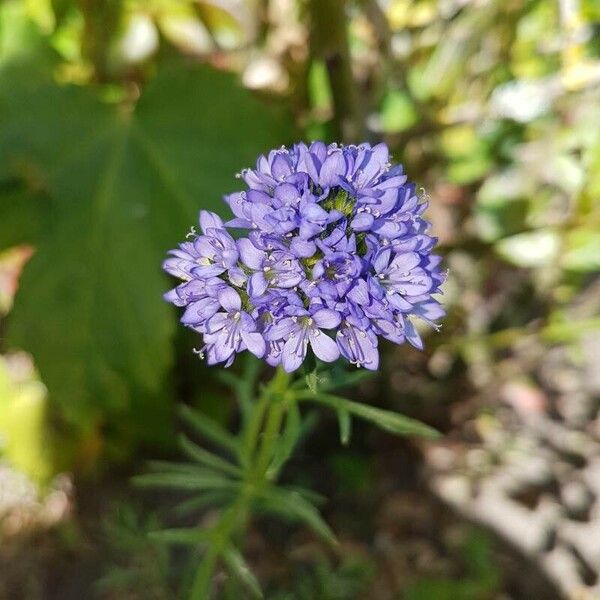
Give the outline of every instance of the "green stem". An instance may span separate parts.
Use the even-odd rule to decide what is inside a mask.
[[[212,576],[219,558],[230,542],[231,537],[245,528],[249,509],[256,492],[261,490],[268,481],[267,473],[272,460],[282,421],[287,409],[286,398],[291,378],[280,366],[270,383],[264,387],[258,400],[253,407],[244,436],[243,455],[247,456],[249,461],[245,466],[245,484],[242,493],[236,500],[222,515],[213,532],[213,540],[206,552],[194,578],[189,600],[208,600]],[[260,427],[265,422],[262,436]]]
[[[269,399],[268,394],[263,392],[261,396],[253,406],[243,438],[243,448],[241,454],[241,459],[246,469],[250,468],[260,432],[260,428],[263,421],[264,415],[267,409]]]
[[[255,464],[256,481],[260,486],[266,482],[266,476],[269,465],[273,456],[274,446],[277,441],[283,418],[287,409],[286,398],[286,393],[288,389],[291,377],[279,366],[268,389],[270,405],[260,449]]]
[[[212,576],[219,558],[236,528],[238,517],[245,512],[245,506],[247,502],[246,494],[242,494],[222,515],[213,533],[214,541],[209,546],[195,575],[190,595],[190,600],[208,600],[210,591]]]
[[[256,480],[257,486],[262,486],[266,481],[266,474],[273,455],[274,446],[278,438],[281,425],[286,408],[285,403],[279,400],[271,405],[267,419],[261,446],[256,462]]]

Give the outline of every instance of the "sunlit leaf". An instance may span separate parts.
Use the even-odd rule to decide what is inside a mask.
[[[15,467],[25,473],[37,482],[46,483],[53,474],[53,457],[49,442],[46,418],[48,401],[46,389],[37,379],[34,373],[30,373],[30,377],[17,382],[12,379],[7,361],[0,355],[0,454]]]
[[[416,110],[408,94],[398,90],[391,90],[384,98],[382,103],[380,115],[382,130],[388,133],[395,133],[403,131],[414,125],[418,118]]]
[[[529,204],[528,197],[531,193],[532,183],[524,171],[514,168],[489,176],[479,190],[477,196],[477,202],[474,209],[475,213],[475,222],[479,236],[486,241],[492,241],[523,230],[525,223]]]
[[[240,0],[196,0],[196,6],[204,24],[212,33],[223,46],[230,47],[240,41],[241,35],[239,34],[244,34],[246,38],[250,37],[254,29],[254,15],[249,9],[247,2]]]
[[[28,15],[44,32],[48,33],[52,31],[55,25],[55,17],[51,0],[24,0],[24,2]]]
[[[35,57],[35,63],[30,64],[31,76],[37,75],[49,66],[54,64],[54,57],[48,46],[46,41],[39,28],[28,16],[28,12],[23,2],[12,1],[0,3],[0,68],[4,68],[9,63],[15,60],[19,61],[26,57]]]
[[[497,243],[496,248],[499,255],[507,261],[522,267],[539,267],[551,264],[556,259],[559,248],[560,241],[556,232],[549,229],[541,230],[523,233],[508,237],[501,240]]]
[[[448,168],[448,177],[451,182],[462,185],[466,185],[474,182],[484,177],[490,170],[492,166],[492,161],[488,155],[484,153],[476,153],[452,162]]]
[[[308,75],[308,90],[312,107],[323,116],[328,115],[332,107],[332,92],[326,67],[323,61],[316,60],[311,63]]]
[[[577,228],[569,233],[567,237],[567,246],[562,261],[565,268],[575,271],[591,272],[600,271],[600,230],[591,228]]]

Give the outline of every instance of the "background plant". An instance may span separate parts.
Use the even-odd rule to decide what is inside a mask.
[[[503,398],[544,399],[554,416],[568,411],[576,429],[594,431],[596,385],[592,376],[599,308],[597,303],[599,162],[598,79],[598,10],[593,0],[512,2],[346,1],[347,20],[331,17],[345,10],[341,2],[108,2],[9,0],[0,7],[0,300],[3,367],[0,378],[2,451],[4,458],[45,482],[58,470],[98,471],[115,478],[114,461],[127,466],[135,456],[169,455],[176,404],[184,400],[226,426],[236,422],[236,408],[217,380],[188,356],[191,341],[175,330],[175,316],[157,297],[168,285],[159,272],[136,271],[140,253],[156,261],[186,233],[200,200],[205,207],[234,186],[230,176],[267,147],[299,139],[336,139],[361,133],[367,139],[386,139],[394,154],[431,197],[431,216],[451,273],[444,296],[449,315],[441,332],[427,339],[428,352],[420,359],[405,350],[385,350],[381,382],[362,385],[357,393],[385,407],[427,419],[460,444],[475,437],[495,440],[515,419],[504,420]],[[386,477],[375,466],[387,456],[367,429],[353,439],[356,456],[370,452],[374,463],[364,467],[374,487]],[[145,332],[122,317],[135,302],[141,322],[151,320],[156,326]],[[329,421],[321,419],[311,443],[321,449]],[[252,115],[227,128],[229,113],[239,111]],[[478,407],[462,433],[457,424],[473,405]],[[515,448],[508,442],[490,458],[490,465]],[[98,238],[109,241],[103,253],[96,252]],[[136,293],[141,281],[152,294]],[[22,270],[20,293],[11,301]],[[229,153],[217,151],[225,138]]]

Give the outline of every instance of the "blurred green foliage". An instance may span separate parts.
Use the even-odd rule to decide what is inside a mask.
[[[351,600],[363,597],[368,585],[374,574],[374,566],[367,560],[351,556],[346,558],[338,565],[333,565],[326,557],[318,557],[312,569],[301,569],[296,575],[293,585],[293,591],[285,591],[275,592],[267,596],[268,600],[312,600],[316,598],[323,600]]]
[[[104,520],[102,525],[106,545],[110,555],[115,562],[107,567],[106,571],[96,583],[95,587],[96,595],[103,599],[127,598],[131,600],[168,600],[177,598],[170,588],[169,577],[169,554],[167,548],[149,539],[149,533],[159,527],[160,521],[154,514],[147,517],[141,516],[140,511],[131,505],[123,503],[114,507],[112,511]]]
[[[443,299],[449,313],[441,333],[428,338],[426,357],[412,373],[403,350],[387,348],[382,363],[394,394],[381,403],[417,396],[425,402],[452,401],[464,391],[463,375],[479,390],[497,390],[511,377],[536,380],[531,363],[551,345],[564,344],[581,355],[580,337],[600,328],[597,297],[600,245],[600,4],[595,0],[3,0],[0,9],[0,455],[42,483],[61,469],[98,468],[103,457],[128,461],[141,444],[167,446],[173,443],[174,403],[200,404],[203,411],[182,411],[202,439],[234,456],[227,460],[180,437],[181,449],[199,464],[166,466],[159,462],[139,481],[151,486],[197,486],[195,496],[178,505],[178,516],[187,520],[200,509],[221,508],[234,496],[248,459],[238,437],[220,425],[232,416],[232,383],[243,407],[260,375],[260,364],[249,361],[224,373],[192,362],[193,338],[176,328],[176,314],[160,298],[171,284],[159,269],[166,252],[184,237],[200,208],[224,211],[221,195],[238,187],[234,176],[260,153],[298,138],[353,142],[357,131],[370,141],[384,139],[430,202],[430,216],[450,273]],[[187,585],[193,565],[161,542],[192,544],[192,560],[204,529],[168,529],[151,540],[147,534],[164,525],[124,505],[105,521],[107,551],[114,560],[95,590],[105,598],[172,598]],[[366,597],[376,567],[371,562],[348,557],[335,561],[318,554],[294,570],[282,590],[267,587],[267,598],[341,600]],[[501,586],[487,537],[475,532],[458,548],[459,575],[419,578],[404,591],[405,600],[493,598]],[[341,442],[353,444],[351,415],[396,432],[413,431],[413,422],[362,403],[346,401],[327,392],[340,383],[337,369],[309,375],[307,398],[337,411]],[[257,505],[264,513],[276,513],[330,539],[330,528],[313,506],[317,497],[290,486],[270,489]],[[377,486],[377,460],[356,452],[333,455],[327,463],[340,493],[359,497]],[[223,551],[229,576],[220,583],[224,597],[239,598],[258,584],[234,546]],[[314,428],[314,415],[291,410],[273,450],[276,471],[293,452],[293,439]],[[329,19],[345,7],[348,21]],[[361,375],[345,383],[356,388]]]
[[[170,390],[165,384],[173,359],[174,315],[161,297],[168,284],[160,269],[161,259],[195,221],[199,206],[221,211],[220,195],[235,186],[234,173],[255,159],[259,153],[290,139],[291,127],[279,107],[267,108],[244,91],[231,75],[175,58],[157,63],[151,80],[138,98],[139,86],[105,87],[56,82],[56,70],[65,65],[52,47],[53,38],[42,35],[28,19],[18,2],[4,3],[1,18],[4,50],[0,56],[0,159],[1,167],[0,210],[8,216],[1,219],[0,244],[33,243],[38,250],[25,271],[10,324],[8,345],[32,352],[60,416],[68,425],[83,433],[108,421],[122,443],[132,447],[140,440],[168,442],[170,432]]]
[[[430,578],[417,581],[408,588],[403,596],[403,600],[480,600],[496,598],[499,591],[500,578],[491,553],[491,545],[489,537],[481,531],[472,530],[459,549],[465,572],[459,577],[443,579],[439,578]]]
[[[349,0],[347,29],[353,79],[338,76],[339,62],[322,50],[336,51],[317,37],[345,24],[327,22],[318,2],[152,0],[6,0],[0,7],[0,249],[25,245],[36,250],[22,276],[14,307],[3,326],[3,351],[30,351],[48,392],[47,419],[69,449],[64,466],[92,463],[107,447],[114,456],[127,458],[140,442],[169,443],[173,400],[184,391],[185,398],[205,396],[220,415],[228,414],[209,380],[191,384],[175,371],[186,362],[192,342],[186,337],[176,361],[175,315],[160,299],[169,284],[159,269],[166,250],[182,239],[200,207],[221,210],[220,195],[235,188],[234,174],[268,148],[290,142],[295,137],[340,137],[339,122],[350,119],[370,139],[385,139],[412,178],[426,188],[431,200],[431,215],[451,272],[445,299],[449,312],[444,333],[430,340],[448,364],[493,365],[497,356],[531,334],[546,344],[572,340],[599,322],[592,309],[573,320],[572,303],[590,286],[600,266],[600,15],[595,0],[561,1]],[[355,104],[341,101],[349,94],[359,97]]]

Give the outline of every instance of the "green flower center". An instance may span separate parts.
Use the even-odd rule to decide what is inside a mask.
[[[336,210],[342,213],[346,218],[351,216],[353,212],[356,203],[356,199],[349,194],[346,190],[338,187],[331,189],[328,196],[320,205],[327,211]]]

